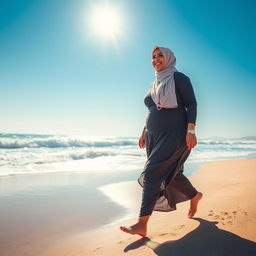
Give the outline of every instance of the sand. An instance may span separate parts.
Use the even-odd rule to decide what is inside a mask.
[[[59,256],[70,255],[83,256],[132,255],[140,256],[159,255],[163,256],[168,255],[182,256],[191,255],[224,255],[256,255],[256,159],[247,159],[243,160],[229,160],[205,163],[190,179],[195,187],[205,195],[199,204],[197,213],[193,219],[187,218],[189,202],[179,203],[176,211],[166,213],[160,212],[154,212],[149,222],[148,229],[148,235],[145,239],[137,235],[130,235],[119,230],[119,226],[133,224],[136,220],[134,213],[138,210],[141,190],[136,181],[125,182],[104,186],[100,189],[114,202],[127,207],[127,216],[131,219],[117,220],[109,225],[96,228],[92,231],[67,233],[61,237],[51,238],[41,237],[32,243],[22,244],[5,251],[4,256],[29,255]]]

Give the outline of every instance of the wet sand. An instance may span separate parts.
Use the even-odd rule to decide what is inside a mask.
[[[17,175],[1,177],[0,182],[0,255],[19,255],[20,248],[26,245],[30,246],[36,244],[40,241],[48,240],[51,244],[53,240],[59,240],[64,237],[83,232],[87,232],[122,218],[127,214],[128,210],[113,201],[99,189],[100,187],[105,186],[111,182],[119,182],[134,179],[138,172],[124,172],[118,175],[111,173],[57,173],[45,174]]]
[[[248,159],[244,160],[230,160],[206,163],[189,178],[196,188],[204,193],[204,197],[201,201],[195,219],[188,219],[187,215],[189,207],[189,202],[180,203],[176,211],[166,213],[160,212],[154,212],[149,222],[148,237],[142,239],[136,235],[130,235],[119,230],[119,225],[126,225],[133,224],[138,213],[141,190],[136,181],[117,180],[114,184],[110,185],[106,182],[99,182],[97,189],[98,193],[89,194],[89,185],[95,185],[93,178],[89,179],[89,183],[72,186],[67,194],[67,187],[63,189],[50,186],[56,192],[52,199],[44,201],[44,191],[37,189],[37,194],[32,193],[35,189],[29,192],[31,199],[29,204],[18,192],[15,205],[11,207],[7,196],[1,196],[1,209],[0,225],[5,227],[9,236],[1,229],[0,233],[1,251],[5,256],[28,255],[50,255],[54,256],[73,255],[146,255],[176,255],[219,255],[256,255],[256,189],[255,185],[256,179],[256,159]],[[107,205],[108,211],[102,212],[96,217],[94,205],[97,201]],[[10,230],[15,229],[18,215],[20,219],[20,233],[10,240],[13,234]],[[25,239],[21,238],[38,226],[43,228],[44,232],[35,232],[32,237]],[[112,215],[112,224],[108,224],[110,219],[104,221],[104,217]],[[92,217],[84,217],[90,209],[94,209],[91,213]],[[81,206],[84,197],[91,202]],[[24,209],[29,209],[29,217],[24,216]],[[52,182],[60,177],[51,175]],[[88,229],[84,229],[85,225],[92,226]],[[121,220],[122,216],[131,218]],[[68,179],[74,179],[73,173]],[[55,235],[58,229],[61,235]],[[15,183],[11,184],[7,182],[11,188]],[[83,176],[77,176],[78,181]],[[48,216],[47,221],[42,216]],[[11,192],[12,198],[15,193]],[[100,212],[100,208],[95,208]]]

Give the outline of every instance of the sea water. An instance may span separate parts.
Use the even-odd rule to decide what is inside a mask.
[[[63,172],[91,172],[98,173],[134,171],[142,171],[146,160],[146,155],[145,150],[138,147],[138,137],[100,137],[82,136],[60,135],[26,134],[0,134],[0,176],[29,173],[33,174],[40,173]],[[190,175],[201,163],[211,161],[230,159],[239,159],[256,157],[256,136],[251,137],[233,138],[219,138],[215,137],[198,139],[198,144],[192,151],[186,163],[185,174]]]

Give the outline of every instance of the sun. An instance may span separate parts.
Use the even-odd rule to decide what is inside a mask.
[[[89,18],[89,26],[93,34],[104,38],[107,39],[116,39],[121,33],[122,21],[120,13],[120,11],[112,6],[105,4],[104,5],[98,6],[94,6],[91,11]]]

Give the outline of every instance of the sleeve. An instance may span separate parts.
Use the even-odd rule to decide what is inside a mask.
[[[177,85],[176,86],[183,102],[187,110],[187,113],[188,123],[196,123],[197,111],[197,103],[192,85],[190,79],[185,75],[181,73],[180,73]]]

